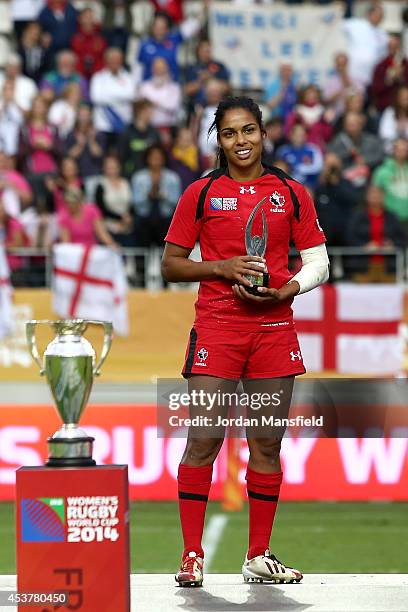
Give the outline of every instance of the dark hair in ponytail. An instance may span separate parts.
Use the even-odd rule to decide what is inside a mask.
[[[226,112],[231,109],[239,108],[248,110],[253,116],[261,131],[265,133],[265,128],[262,119],[262,111],[252,98],[242,96],[237,97],[228,97],[220,102],[215,113],[215,118],[207,134],[211,135],[215,129],[219,138],[220,124]],[[203,215],[205,198],[210,187],[213,181],[226,174],[228,165],[224,150],[219,146],[218,158],[219,168],[213,171],[208,175],[210,179],[202,190],[200,195],[196,213],[196,220],[200,219]],[[292,177],[287,174],[281,169],[262,162],[264,168],[268,174],[272,174],[278,178],[288,189],[291,195],[294,208],[294,216],[300,222],[300,204],[297,196],[292,186],[286,181],[290,180],[296,182]]]
[[[254,117],[261,131],[264,132],[265,130],[262,118],[262,111],[256,102],[251,98],[244,96],[240,96],[236,97],[227,97],[220,102],[215,113],[215,118],[208,131],[208,135],[209,137],[215,130],[219,138],[220,124],[227,111],[236,108],[242,108],[248,110]],[[223,149],[220,147],[217,155],[220,168],[227,168],[227,160]]]

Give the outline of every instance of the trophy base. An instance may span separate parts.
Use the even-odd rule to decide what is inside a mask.
[[[92,446],[94,438],[90,437],[66,438],[60,438],[50,437],[48,440],[49,457],[45,465],[48,467],[78,467],[95,466],[96,462],[92,458]]]
[[[45,464],[48,467],[83,467],[96,466],[96,461],[91,458],[49,458]]]
[[[267,297],[267,295],[258,292],[258,287],[268,287],[269,285],[269,273],[265,272],[263,274],[263,278],[257,277],[252,277],[251,280],[253,282],[253,286],[252,287],[244,286],[245,290],[249,293],[253,295],[255,295],[259,297]],[[254,279],[256,279],[256,284],[254,283]]]

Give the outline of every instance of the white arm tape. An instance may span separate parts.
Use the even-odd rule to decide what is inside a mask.
[[[302,262],[302,268],[297,274],[292,277],[291,281],[298,281],[300,288],[298,295],[309,291],[327,281],[329,277],[329,261],[325,244],[324,243],[317,246],[306,249],[300,251]]]

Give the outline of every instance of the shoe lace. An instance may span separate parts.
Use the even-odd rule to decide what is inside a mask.
[[[194,565],[197,560],[197,557],[191,557],[187,555],[183,560],[182,563],[181,570],[186,572],[193,573],[194,571]]]
[[[292,567],[288,566],[287,566],[282,562],[273,554],[268,550],[266,550],[264,556],[269,559],[270,559],[281,566],[284,569],[293,569]]]

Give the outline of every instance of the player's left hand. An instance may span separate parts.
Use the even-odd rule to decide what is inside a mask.
[[[233,285],[232,289],[235,296],[243,300],[254,301],[260,303],[278,303],[293,297],[300,291],[300,287],[296,280],[285,285],[279,289],[263,287],[259,287],[258,290],[259,296],[253,295],[245,290],[244,286],[237,284]]]

